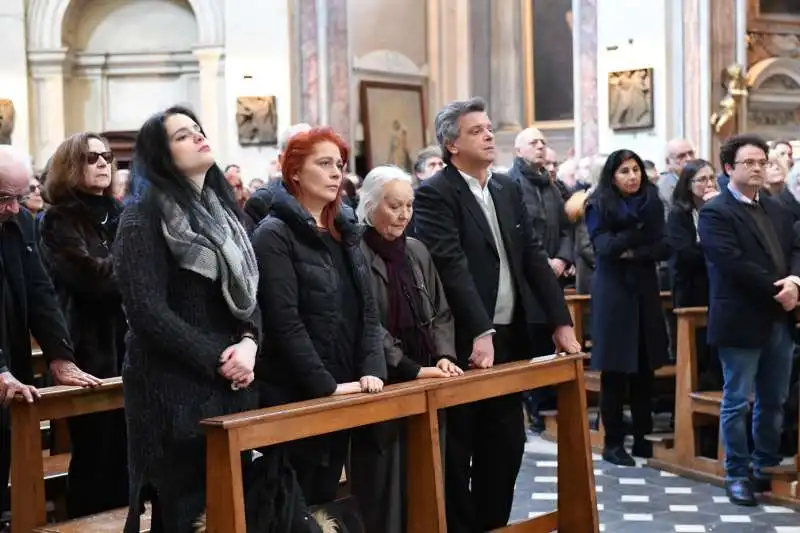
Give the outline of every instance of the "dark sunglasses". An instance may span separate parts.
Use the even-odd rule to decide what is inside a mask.
[[[105,162],[109,164],[114,161],[114,156],[113,152],[109,151],[105,152],[95,152],[91,151],[87,153],[87,163],[91,165],[97,163],[98,159],[102,156]]]

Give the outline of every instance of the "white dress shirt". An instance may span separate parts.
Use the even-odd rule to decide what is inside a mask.
[[[476,178],[459,171],[484,212],[493,237],[499,258],[500,264],[498,287],[493,323],[497,325],[508,325],[512,323],[514,314],[515,296],[514,288],[508,259],[493,200],[487,185],[491,177],[491,172],[487,177],[486,186],[482,187]]]

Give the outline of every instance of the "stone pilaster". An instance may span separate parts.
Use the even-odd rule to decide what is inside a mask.
[[[201,106],[199,113],[206,135],[212,143],[221,143],[219,132],[219,77],[220,61],[223,51],[222,47],[209,47],[207,48],[198,48],[193,51],[198,61],[199,69],[199,83]]]
[[[597,0],[573,0],[573,51],[574,57],[573,66],[575,74],[574,79],[574,96],[575,106],[574,129],[576,155],[585,156],[597,154],[599,145],[598,94],[598,69],[597,65],[598,41]]]
[[[34,125],[32,149],[34,164],[37,168],[43,167],[55,150],[64,139],[66,134],[65,117],[65,76],[69,74],[67,49],[30,51],[28,57],[30,75],[32,80],[33,104],[31,108],[33,116],[31,121]]]
[[[490,84],[491,116],[498,131],[517,131],[521,128],[520,124],[522,113],[520,46],[520,6],[519,2],[506,2],[492,1],[491,6],[491,79]]]

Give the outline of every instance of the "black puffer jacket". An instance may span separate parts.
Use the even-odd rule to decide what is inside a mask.
[[[253,235],[253,245],[259,264],[259,299],[264,318],[264,340],[265,354],[255,372],[261,384],[262,403],[269,405],[327,396],[333,393],[337,384],[357,380],[366,374],[386,379],[386,366],[375,300],[371,290],[368,265],[359,247],[361,234],[360,227],[341,214],[336,222],[361,300],[361,336],[351,360],[343,360],[337,355],[335,342],[342,305],[338,292],[339,277],[328,249],[317,231],[314,218],[286,191],[277,191],[272,204],[270,216],[262,221]]]

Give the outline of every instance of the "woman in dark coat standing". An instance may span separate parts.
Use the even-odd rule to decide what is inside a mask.
[[[603,455],[604,460],[620,465],[634,466],[635,462],[624,448],[623,410],[627,391],[633,420],[634,455],[648,457],[652,455],[651,447],[644,437],[652,431],[652,404],[653,372],[667,362],[667,336],[660,298],[656,264],[668,258],[669,250],[664,232],[664,209],[656,188],[644,177],[644,166],[640,156],[629,150],[619,150],[609,156],[604,167],[596,190],[591,194],[586,207],[586,225],[595,250],[596,264],[592,287],[592,366],[601,372],[600,411],[606,434]]]
[[[114,155],[105,139],[93,133],[78,133],[63,141],[53,154],[45,192],[50,207],[41,221],[41,251],[54,283],[74,343],[76,364],[101,379],[119,376],[124,354],[124,339],[127,328],[120,295],[113,271],[111,251],[122,206],[112,195],[112,183],[115,173]],[[125,506],[128,499],[127,449],[124,410],[71,417],[68,422],[72,450],[68,480],[67,509],[69,517],[79,517]]]
[[[341,214],[343,173],[348,151],[340,137],[329,128],[313,128],[291,137],[282,158],[282,177],[286,189],[276,191],[269,216],[260,223],[253,235],[253,245],[257,258],[260,275],[258,299],[264,313],[264,342],[269,348],[257,371],[263,405],[273,405],[339,394],[380,391],[387,376],[375,300],[371,292],[368,266],[359,247],[361,232],[357,223]],[[290,460],[308,505],[325,504],[335,499],[349,446],[349,432],[345,431],[287,444]]]
[[[129,441],[130,508],[124,533],[139,533],[139,517],[148,499],[153,503],[152,533],[188,533],[205,509],[205,438],[198,423],[205,418],[240,412],[257,407],[257,392],[248,386],[253,380],[261,319],[256,300],[258,273],[254,252],[237,217],[238,207],[195,116],[187,109],[175,107],[150,117],[139,131],[135,149],[136,166],[149,185],[141,198],[126,208],[121,218],[114,247],[114,265],[130,329],[123,371],[125,407]]]
[[[706,307],[709,302],[709,284],[705,259],[697,230],[699,211],[704,204],[719,193],[719,187],[713,167],[707,160],[698,159],[688,163],[682,170],[673,193],[672,208],[667,219],[667,236],[671,251],[669,263],[671,273],[673,308]],[[715,351],[707,345],[705,327],[696,330],[696,340],[698,371],[701,390],[719,390],[722,386],[722,372],[721,365]],[[714,432],[711,451],[716,446],[717,436]]]

